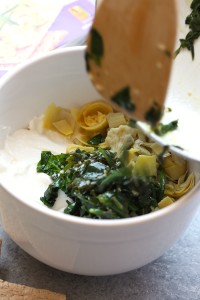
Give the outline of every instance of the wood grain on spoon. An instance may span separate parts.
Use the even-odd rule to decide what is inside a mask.
[[[176,9],[174,0],[127,0],[123,1],[109,0],[104,0],[98,9],[91,29],[87,41],[86,59],[87,67],[90,77],[95,87],[106,100],[110,100],[114,106],[123,111],[131,117],[154,124],[160,119],[168,85],[173,57],[174,48],[176,33]]]

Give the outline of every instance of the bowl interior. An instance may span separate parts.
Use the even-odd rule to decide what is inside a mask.
[[[76,47],[69,50],[60,50],[50,53],[39,59],[34,59],[28,63],[28,67],[26,66],[17,68],[14,73],[6,74],[1,81],[0,85],[1,95],[0,99],[1,115],[1,124],[11,127],[12,131],[27,126],[29,120],[34,116],[40,115],[50,103],[55,102],[59,105],[66,107],[76,106],[100,97],[90,82],[89,78],[86,75],[84,60],[84,47]]]

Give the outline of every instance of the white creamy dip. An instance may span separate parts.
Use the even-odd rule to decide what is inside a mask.
[[[48,150],[55,154],[66,153],[67,139],[59,134],[49,131],[44,132],[41,125],[42,123],[42,117],[34,118],[30,123],[28,129],[20,129],[5,138],[5,128],[0,131],[0,139],[4,139],[4,147],[0,151],[0,183],[7,189],[17,197],[25,201],[37,202],[43,205],[40,199],[51,182],[50,176],[42,173],[37,173],[36,168],[41,156],[41,152],[44,150]],[[62,211],[66,206],[66,202],[67,196],[61,191],[59,191],[59,195],[53,209]]]

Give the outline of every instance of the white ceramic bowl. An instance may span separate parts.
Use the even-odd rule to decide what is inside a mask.
[[[13,192],[9,191],[5,186],[0,186],[0,213],[3,226],[5,230],[14,241],[24,250],[37,259],[51,266],[61,270],[79,274],[92,275],[104,275],[115,274],[131,270],[143,266],[161,256],[183,233],[188,226],[196,211],[199,204],[199,182],[193,190],[174,204],[159,211],[139,217],[117,220],[97,220],[85,219],[64,214],[52,210],[38,203],[32,203],[16,198]],[[28,122],[33,116],[41,114],[50,102],[54,102],[65,107],[83,103],[99,97],[90,82],[85,71],[84,60],[84,47],[77,47],[50,53],[41,58],[29,62],[4,77],[0,84],[0,124],[12,127],[12,131],[27,126]],[[199,163],[191,163],[191,168],[200,171]]]

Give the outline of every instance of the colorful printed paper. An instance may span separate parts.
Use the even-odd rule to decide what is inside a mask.
[[[93,20],[95,9],[95,5],[89,0],[50,0],[46,1],[36,0],[0,0],[0,76],[16,65],[36,55],[61,47],[79,43],[87,34]]]

